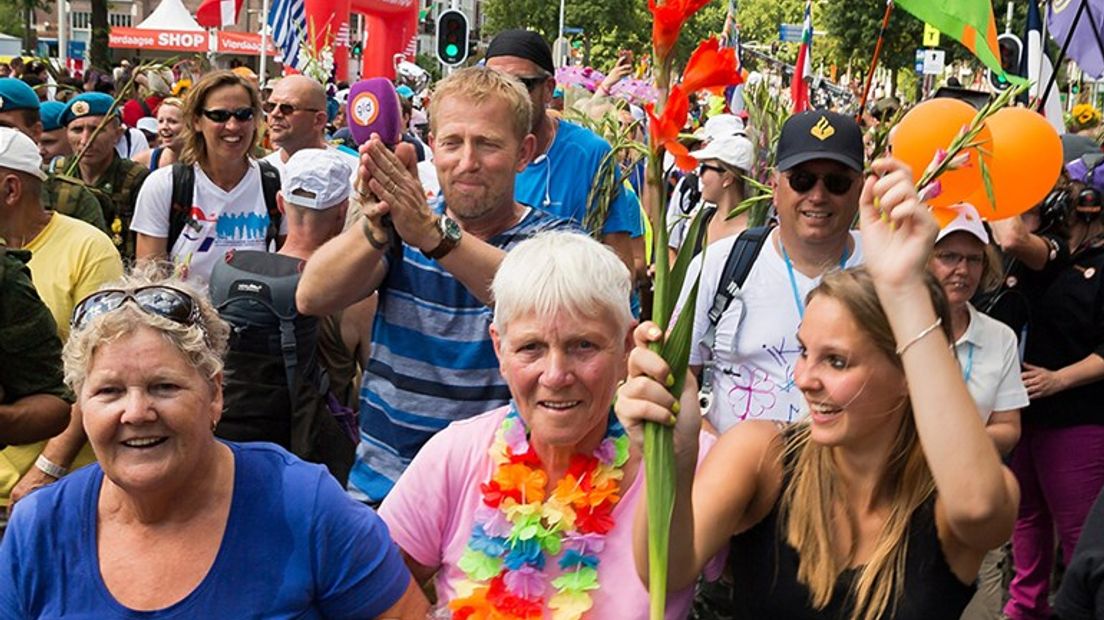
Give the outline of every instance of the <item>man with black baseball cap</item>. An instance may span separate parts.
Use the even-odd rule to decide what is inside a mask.
[[[533,107],[532,133],[537,137],[536,154],[526,169],[516,175],[515,198],[520,203],[542,209],[562,218],[583,224],[589,209],[588,199],[592,182],[611,147],[603,138],[582,126],[551,116],[547,112],[555,90],[554,67],[551,50],[542,36],[534,31],[517,29],[500,32],[491,42],[485,56],[487,66],[518,78],[528,90]],[[601,229],[601,240],[612,248],[632,271],[634,244],[639,244],[643,232],[642,218],[638,199],[624,191],[618,178],[605,221]]]
[[[710,245],[705,255],[696,307],[690,364],[708,374],[702,382],[710,386],[711,404],[705,416],[719,433],[744,419],[767,419],[787,422],[797,420],[804,401],[792,378],[800,348],[794,337],[804,312],[804,299],[827,270],[858,265],[862,259],[858,233],[849,230],[857,212],[862,186],[864,153],[861,129],[851,117],[826,111],[808,111],[790,117],[784,125],[777,145],[774,202],[780,224],[767,234],[762,244],[739,242],[737,237],[728,237]],[[728,282],[720,282],[732,252],[757,252],[738,292],[710,319],[719,292],[728,288]]]

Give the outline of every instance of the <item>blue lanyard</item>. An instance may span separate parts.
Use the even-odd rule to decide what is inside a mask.
[[[804,316],[804,304],[799,293],[792,262],[783,244],[779,240],[779,243],[787,270],[795,305],[799,313],[799,317],[803,320]],[[846,245],[839,261],[839,266],[841,270],[845,268],[849,253]]]
[[[975,345],[971,342],[967,342],[967,362],[963,371],[964,381],[968,384],[971,379],[974,356]]]

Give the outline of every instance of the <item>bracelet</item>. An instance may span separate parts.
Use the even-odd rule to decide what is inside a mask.
[[[378,240],[374,237],[370,223],[369,218],[364,217],[362,221],[362,230],[364,235],[372,247],[380,252],[384,251],[390,246],[391,240],[390,235],[385,233],[383,241]]]
[[[901,357],[909,348],[941,326],[942,322],[942,318],[940,316],[935,322],[924,329],[918,334],[903,345],[896,348],[896,354]]]
[[[46,457],[40,453],[35,462],[35,466],[43,473],[56,479],[59,479],[63,477],[68,473],[67,469],[56,464],[51,461]]]

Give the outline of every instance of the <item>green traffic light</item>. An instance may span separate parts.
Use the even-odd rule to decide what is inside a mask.
[[[455,44],[448,44],[446,47],[446,54],[451,57],[456,57],[459,52],[459,47]]]

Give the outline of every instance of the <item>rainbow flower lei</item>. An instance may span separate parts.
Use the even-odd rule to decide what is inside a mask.
[[[497,431],[489,453],[496,467],[489,481],[480,485],[483,500],[476,512],[472,534],[458,565],[467,578],[455,584],[457,598],[448,603],[454,620],[541,620],[547,607],[553,620],[578,620],[594,604],[588,592],[598,588],[597,571],[605,537],[613,527],[612,510],[620,498],[621,469],[629,457],[629,439],[611,410],[606,435],[592,456],[574,454],[567,472],[546,498],[547,474],[528,440],[528,431],[513,404]],[[550,582],[556,592],[546,601],[547,582],[543,570],[553,555],[563,573]]]

